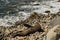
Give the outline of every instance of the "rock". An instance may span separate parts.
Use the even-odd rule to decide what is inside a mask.
[[[46,11],[44,12],[46,13],[50,13],[50,11],[48,10]]]
[[[49,27],[51,28],[55,26],[56,25],[60,24],[60,17],[56,17],[58,18],[55,18],[50,22]]]
[[[22,23],[20,21],[16,21],[15,24],[15,26],[20,25]]]
[[[48,32],[46,36],[47,36],[46,40],[58,40],[60,37],[60,25],[57,25],[55,26]]]

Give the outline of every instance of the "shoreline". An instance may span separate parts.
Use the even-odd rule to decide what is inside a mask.
[[[49,27],[48,25],[49,25],[50,22],[52,21],[52,19],[60,17],[60,13],[57,14],[49,14],[48,16],[45,16],[45,15],[40,15],[40,16],[38,14],[35,13],[30,16],[28,19],[23,22],[31,25],[34,25],[35,22],[37,21],[39,24],[41,24],[41,27],[44,31],[48,29],[51,29],[51,28],[45,28],[47,26]],[[33,37],[32,40],[35,38],[36,39],[36,38],[39,38],[39,36],[37,36],[39,34],[39,35],[45,32],[43,32],[41,33],[41,32],[35,32],[36,33],[30,34],[30,36],[21,36],[19,37],[17,36],[17,39],[16,39],[16,37],[15,38],[11,38],[6,36],[8,34],[13,31],[13,32],[17,32],[17,31],[24,31],[24,30],[29,29],[23,25],[23,23],[21,25],[18,25],[17,27],[14,28],[14,27],[11,27],[9,28],[9,27],[5,28],[4,27],[0,29],[1,32],[3,32],[2,36],[4,34],[4,36],[6,36],[4,39],[7,39],[7,40],[12,40],[12,39],[15,40],[15,39],[18,40],[21,38],[22,40],[24,39],[25,40],[24,38],[26,38],[26,40],[28,40],[28,38],[29,38],[29,40],[31,40],[30,37]],[[35,36],[32,35],[35,35]],[[27,37],[29,37],[27,38]],[[34,16],[34,17],[33,16]],[[48,21],[49,20],[49,21]],[[36,36],[37,36],[37,37]],[[36,37],[36,38],[35,38]],[[42,38],[43,38],[43,37]]]

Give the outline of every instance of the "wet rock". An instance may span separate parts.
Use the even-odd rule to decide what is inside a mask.
[[[50,8],[55,8],[52,6],[50,6]]]
[[[34,6],[40,5],[41,4],[30,4]]]
[[[48,10],[46,11],[44,12],[46,13],[50,13],[50,11]]]
[[[2,32],[0,32],[0,40],[2,40],[3,36],[4,38],[4,33]]]

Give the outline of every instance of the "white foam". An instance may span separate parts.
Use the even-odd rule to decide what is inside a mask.
[[[0,18],[0,26],[8,27],[9,25],[9,27],[14,25],[16,21],[23,21],[27,19],[30,14],[28,13],[22,12],[17,13],[20,15],[16,16],[8,16],[8,15],[3,18]]]
[[[52,13],[57,13],[59,11],[60,7],[60,3],[58,2],[50,1],[49,3],[49,1],[45,3],[44,2],[39,6],[41,7],[37,10],[34,10],[34,12],[40,13],[44,13],[46,11],[50,11]],[[52,5],[53,8],[51,8]],[[42,6],[42,4],[43,4],[43,5]]]

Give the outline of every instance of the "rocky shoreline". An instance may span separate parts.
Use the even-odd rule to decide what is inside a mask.
[[[60,23],[59,19],[60,15],[60,12],[59,12],[56,14],[47,14],[49,15],[37,14],[35,11],[32,15],[31,13],[31,16],[25,20],[25,21],[20,24],[18,23],[20,25],[18,25],[14,27],[13,26],[11,27],[0,27],[0,40],[57,40],[58,39],[59,40],[60,38],[60,27],[59,23]],[[28,34],[24,36],[20,35],[22,36],[17,36],[13,38],[14,37],[9,37],[12,35],[7,36],[8,34],[12,32],[12,34],[15,33],[15,35],[17,31],[17,34],[19,30],[21,32],[26,30],[30,28],[27,28],[30,26],[26,27],[25,28],[24,24],[28,24],[32,26],[34,26],[36,24],[37,21],[41,26],[41,30],[42,29],[45,31],[43,32],[36,31],[33,33],[28,35]],[[37,29],[39,28],[37,27],[36,25]],[[58,22],[57,23],[57,21],[58,21]],[[16,24],[17,24],[17,23],[16,22]],[[53,26],[52,27],[52,25],[53,25]],[[36,27],[34,27],[34,28],[35,28]],[[30,32],[30,31],[29,30],[29,32]]]

